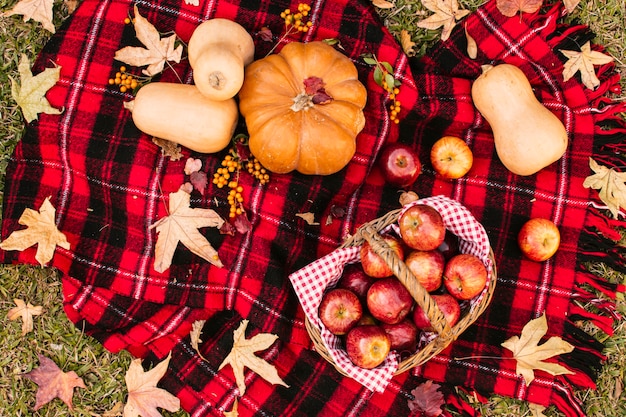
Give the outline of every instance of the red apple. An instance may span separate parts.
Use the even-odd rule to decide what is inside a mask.
[[[459,253],[459,239],[457,235],[453,233],[446,229],[444,240],[441,245],[437,248],[444,256],[445,260],[449,259],[453,256]]]
[[[362,302],[365,302],[368,289],[376,279],[366,274],[361,264],[348,264],[345,269],[337,284],[337,288],[344,288],[352,291],[360,298]]]
[[[361,326],[357,326],[351,329],[346,336],[345,342],[347,355],[355,365],[367,369],[372,369],[379,365],[385,360],[391,349],[391,342],[385,331],[380,326],[374,325],[365,325]]]
[[[541,262],[546,260],[553,256],[559,248],[560,242],[560,232],[556,225],[550,220],[542,218],[534,218],[529,220],[523,225],[518,234],[518,244],[523,254],[530,260]]]
[[[381,323],[381,327],[385,330],[390,339],[391,345],[391,349],[400,352],[415,352],[417,347],[417,340],[419,331],[416,326],[410,318],[406,318],[400,322],[395,324]]]
[[[446,230],[440,213],[435,209],[430,206],[423,204],[417,204],[406,209],[398,220],[398,225],[402,239],[407,245],[413,249],[425,251],[433,250],[439,247],[444,240]]]
[[[378,280],[372,284],[367,294],[367,307],[371,315],[376,319],[385,323],[397,323],[403,320],[410,312],[414,302],[413,298],[401,282],[395,276]]]
[[[377,320],[370,314],[366,311],[365,310],[361,318],[357,324],[357,326],[360,325],[375,325],[379,324]]]
[[[353,327],[354,327],[361,318],[363,313],[363,307],[357,295],[346,289],[335,288],[326,292],[323,296],[318,308],[318,312],[320,319],[326,328],[332,333],[336,335],[344,335]]]
[[[407,145],[395,142],[386,145],[383,149],[378,160],[378,164],[387,183],[398,188],[409,188],[416,180],[421,172],[421,165],[418,155],[414,149]]]
[[[474,255],[470,254],[458,254],[447,261],[444,269],[443,278],[444,284],[449,293],[456,298],[460,300],[468,300],[473,298],[482,292],[486,285],[487,279],[487,270],[481,259]]]
[[[465,141],[457,137],[451,136],[444,136],[435,142],[431,149],[430,157],[432,166],[437,173],[444,178],[449,179],[457,179],[463,177],[471,168],[473,164],[473,153]]]
[[[448,294],[437,294],[431,296],[444,315],[450,327],[454,326],[460,318],[461,313],[460,304],[455,298]],[[433,331],[433,328],[428,317],[422,308],[417,305],[416,306],[413,312],[413,321],[418,328],[427,331]]]
[[[393,272],[383,258],[374,251],[369,242],[365,241],[360,248],[360,256],[362,268],[367,275],[376,278],[384,278],[392,276]],[[384,240],[396,255],[402,260],[404,259],[404,249],[400,240],[390,235],[382,236]]]
[[[444,255],[439,250],[432,250],[430,251],[412,251],[405,257],[405,264],[417,279],[418,281],[427,292],[431,292],[436,290],[441,286],[445,261]]]

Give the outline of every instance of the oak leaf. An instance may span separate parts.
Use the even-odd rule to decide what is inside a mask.
[[[38,22],[42,23],[43,27],[51,33],[55,33],[55,27],[53,23],[53,8],[54,0],[21,0],[10,11],[2,13],[4,16],[19,15],[23,15],[23,20],[26,22],[32,19]]]
[[[19,224],[27,226],[27,228],[12,232],[9,237],[0,243],[0,249],[7,250],[17,250],[21,251],[36,244],[37,248],[35,259],[43,266],[49,262],[52,258],[57,245],[67,250],[70,250],[70,245],[63,233],[58,230],[55,221],[55,209],[52,205],[47,197],[40,207],[39,211],[26,208],[21,216],[18,220]]]
[[[448,39],[457,21],[471,12],[469,10],[459,9],[459,5],[457,0],[422,0],[422,6],[435,13],[424,20],[417,22],[417,26],[423,28],[433,30],[443,27],[441,35],[441,40],[444,41]]]
[[[578,72],[580,73],[582,83],[589,89],[595,89],[600,83],[595,73],[594,65],[603,65],[613,61],[612,57],[597,51],[591,51],[590,40],[581,47],[581,51],[563,50],[558,50],[569,59],[564,65],[563,73],[564,81],[568,80]]]
[[[540,340],[546,333],[548,329],[547,321],[545,313],[539,317],[528,322],[523,328],[520,336],[513,336],[501,344],[505,348],[509,350],[513,353],[513,357],[517,362],[516,372],[524,378],[526,385],[528,385],[534,380],[534,370],[541,370],[552,375],[573,374],[570,370],[556,363],[546,362],[543,360],[562,354],[571,352],[574,348],[571,344],[556,336],[551,337],[541,345],[539,345]]]
[[[261,351],[270,347],[279,336],[267,333],[261,333],[254,335],[251,339],[246,339],[245,332],[248,324],[248,320],[242,320],[241,324],[234,332],[234,343],[231,351],[219,366],[218,370],[229,364],[231,365],[239,391],[239,395],[243,396],[246,389],[244,372],[244,368],[248,368],[272,384],[278,384],[289,387],[279,376],[275,367],[256,355],[255,352]]]
[[[163,156],[168,157],[173,161],[177,161],[181,159],[183,155],[182,150],[180,146],[174,142],[156,137],[152,137],[152,142],[161,148],[161,152]]]
[[[34,410],[37,410],[55,398],[59,398],[72,410],[73,408],[72,403],[73,391],[75,387],[82,388],[86,388],[83,380],[74,371],[64,372],[50,359],[40,354],[38,355],[40,366],[33,370],[22,375],[24,377],[34,382],[38,385]]]
[[[43,71],[35,76],[31,72],[29,58],[23,53],[17,68],[21,79],[19,83],[11,78],[11,86],[12,96],[22,110],[24,117],[27,122],[31,122],[37,119],[39,113],[54,114],[61,114],[62,110],[57,109],[51,106],[45,96],[48,90],[59,80],[61,67],[47,68]]]
[[[26,303],[20,299],[14,299],[14,303],[18,306],[10,309],[7,316],[11,321],[15,320],[20,317],[22,318],[22,337],[33,330],[33,316],[37,316],[43,313],[43,306],[34,306],[30,303]]]
[[[170,412],[177,412],[180,408],[180,400],[176,397],[165,390],[156,386],[167,370],[171,356],[171,352],[168,357],[146,372],[141,365],[141,359],[133,359],[125,376],[125,380],[128,391],[128,399],[124,409],[123,417],[162,417],[157,408],[162,408]]]
[[[594,173],[585,178],[583,185],[584,187],[599,190],[599,197],[607,206],[615,218],[618,218],[621,208],[626,208],[626,172],[618,172],[611,168],[599,164],[591,158],[589,158],[589,164],[591,169]]]
[[[440,385],[429,380],[415,387],[411,392],[414,398],[408,401],[408,405],[411,412],[417,412],[417,415],[425,417],[435,417],[440,415],[444,412],[441,408],[445,402],[443,393],[439,391]]]
[[[508,17],[512,17],[519,13],[521,18],[522,13],[534,13],[538,11],[542,5],[543,0],[497,0],[496,5],[499,11],[504,15]]]
[[[192,252],[218,267],[222,267],[223,265],[216,251],[198,229],[205,227],[221,227],[224,221],[213,209],[190,208],[190,194],[182,188],[176,192],[169,195],[169,215],[162,218],[150,226],[150,229],[156,229],[158,236],[155,249],[155,258],[154,269],[158,272],[163,272],[170,267],[175,250],[180,242]]]
[[[156,75],[162,71],[167,61],[180,62],[182,56],[183,46],[181,45],[175,48],[176,34],[170,36],[162,39],[159,33],[153,25],[145,18],[140,15],[136,5],[134,8],[135,17],[134,26],[137,38],[146,48],[140,47],[128,46],[116,51],[114,58],[127,64],[135,66],[148,66],[141,72],[148,76]]]

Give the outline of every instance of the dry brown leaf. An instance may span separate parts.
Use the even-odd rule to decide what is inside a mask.
[[[428,379],[427,381],[419,385],[410,392],[415,397],[407,402],[410,410],[419,416],[426,417],[435,417],[440,416],[443,412],[442,407],[445,403],[444,395],[439,389],[441,386]]]
[[[197,320],[192,323],[192,329],[190,333],[190,342],[193,348],[199,353],[199,344],[202,342],[200,337],[202,333],[202,330],[207,320]]]
[[[307,213],[296,213],[296,217],[299,217],[306,221],[308,225],[319,225],[320,223],[315,221],[314,214],[310,212],[305,212]]]
[[[123,403],[118,401],[114,405],[110,410],[106,411],[102,414],[102,417],[118,417],[123,416],[123,409],[124,405]]]
[[[384,0],[372,0],[372,4],[376,7],[382,9],[389,9],[395,7],[395,4],[391,2]]]
[[[4,16],[19,15],[23,15],[23,19],[25,22],[31,19],[41,23],[45,29],[52,33],[55,33],[55,27],[53,23],[53,8],[54,0],[21,0],[9,11],[2,14]]]
[[[477,57],[478,51],[478,47],[475,39],[468,33],[467,29],[467,25],[465,25],[465,32],[467,43],[467,53],[469,58],[472,59],[476,59]]]
[[[21,216],[18,220],[19,224],[27,226],[27,228],[12,232],[9,237],[0,243],[0,248],[4,250],[16,250],[21,251],[34,245],[38,245],[35,258],[42,266],[48,263],[52,258],[57,245],[67,250],[71,247],[64,234],[57,229],[55,221],[55,209],[52,205],[47,197],[40,207],[39,211],[26,208]]]
[[[148,67],[142,71],[145,75],[150,76],[156,75],[162,71],[167,61],[180,62],[182,56],[183,46],[174,47],[177,36],[174,34],[168,37],[161,39],[160,34],[150,22],[139,14],[137,6],[135,6],[134,11],[135,17],[134,26],[137,38],[147,48],[129,46],[116,51],[114,58],[129,65],[138,66],[143,66],[147,65]]]
[[[423,6],[435,13],[427,18],[418,22],[416,26],[423,28],[433,30],[443,27],[441,35],[441,40],[444,41],[448,39],[457,21],[471,12],[469,10],[459,9],[459,5],[457,0],[422,0]]]
[[[508,17],[512,17],[519,13],[521,18],[521,13],[534,13],[538,11],[542,5],[543,0],[497,0],[496,5],[499,11],[504,15]]]
[[[30,303],[26,303],[20,299],[14,299],[14,303],[18,306],[10,309],[7,316],[11,321],[15,320],[20,317],[22,318],[22,337],[33,330],[33,316],[37,316],[43,313],[43,306],[34,306]]]
[[[546,359],[566,353],[571,352],[574,348],[571,344],[556,336],[550,337],[544,344],[539,345],[540,340],[546,333],[548,329],[547,321],[545,313],[539,317],[528,322],[523,328],[520,336],[514,336],[502,343],[503,347],[511,351],[517,362],[516,372],[524,377],[526,385],[530,384],[534,378],[534,370],[541,370],[552,375],[573,374],[570,370],[558,364],[544,361]]]
[[[163,272],[170,267],[175,250],[180,242],[192,252],[218,267],[222,267],[223,265],[216,251],[198,229],[205,227],[221,227],[224,221],[213,209],[190,208],[190,194],[182,188],[175,193],[169,193],[169,215],[162,218],[150,226],[150,229],[156,229],[158,236],[155,249],[155,258],[154,269],[158,272]]]
[[[584,187],[599,190],[599,197],[607,206],[617,220],[621,208],[626,208],[626,172],[618,172],[613,169],[599,164],[591,158],[589,158],[589,164],[591,169],[594,173],[585,178],[583,185]]]
[[[559,50],[569,59],[564,65],[563,73],[564,81],[568,80],[580,71],[581,80],[586,87],[590,89],[595,89],[600,83],[595,73],[594,65],[602,65],[612,62],[613,58],[600,52],[591,50],[590,40],[581,47],[581,51]]]
[[[548,417],[542,412],[546,410],[546,407],[535,403],[529,402],[528,405],[529,409],[532,413],[532,417]]]
[[[566,10],[568,13],[572,13],[578,5],[580,2],[580,0],[563,0],[564,5]]]
[[[170,157],[171,161],[177,161],[181,159],[183,155],[182,150],[180,146],[174,142],[164,139],[153,137],[151,141],[161,148],[162,155],[166,157]]]
[[[40,354],[38,355],[40,366],[27,373],[23,374],[22,376],[34,382],[38,385],[34,410],[37,410],[55,398],[59,398],[72,410],[73,408],[72,403],[73,391],[75,387],[86,388],[83,380],[73,371],[65,373],[50,359]]]
[[[219,371],[225,366],[229,364],[231,365],[239,391],[239,395],[243,396],[246,389],[244,372],[244,368],[248,368],[264,379],[272,384],[278,384],[289,387],[279,376],[275,367],[256,355],[255,352],[261,351],[270,347],[279,336],[267,333],[261,333],[257,334],[250,339],[246,339],[245,332],[248,324],[248,320],[242,320],[241,324],[234,332],[234,343],[231,351],[218,368]]]
[[[410,33],[407,30],[403,29],[400,34],[400,43],[404,52],[407,56],[412,57],[416,55],[416,53],[414,49],[416,43],[412,41]]]
[[[231,411],[224,411],[224,417],[237,417],[239,416],[238,411],[238,400],[239,399],[235,398]]]
[[[56,84],[59,79],[61,67],[47,68],[43,71],[35,76],[31,72],[29,58],[23,53],[17,68],[21,77],[19,85],[15,80],[11,79],[11,86],[12,96],[22,110],[25,119],[28,123],[37,119],[39,113],[54,114],[61,114],[63,111],[52,107],[46,98],[45,95],[50,88]]]
[[[79,1],[77,0],[63,0],[63,4],[64,3],[69,14],[72,14],[76,9],[78,5]]]
[[[180,400],[176,397],[165,390],[156,386],[167,370],[171,356],[171,352],[167,358],[160,362],[149,371],[145,372],[141,364],[141,359],[133,359],[125,376],[125,380],[128,391],[128,399],[124,409],[124,417],[158,417],[162,416],[156,408],[162,408],[170,412],[177,412],[180,408]]]

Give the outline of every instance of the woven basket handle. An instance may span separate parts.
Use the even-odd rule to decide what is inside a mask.
[[[411,272],[403,261],[398,258],[398,257],[381,236],[373,225],[366,224],[359,230],[363,238],[368,241],[374,251],[387,263],[394,274],[407,289],[416,302],[424,311],[430,320],[431,324],[440,337],[446,339],[451,330],[450,326],[443,313],[431,296],[423,287]]]

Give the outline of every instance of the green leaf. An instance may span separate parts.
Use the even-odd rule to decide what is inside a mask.
[[[373,76],[375,83],[381,86],[383,85],[383,73],[381,69],[377,66],[374,71]]]

